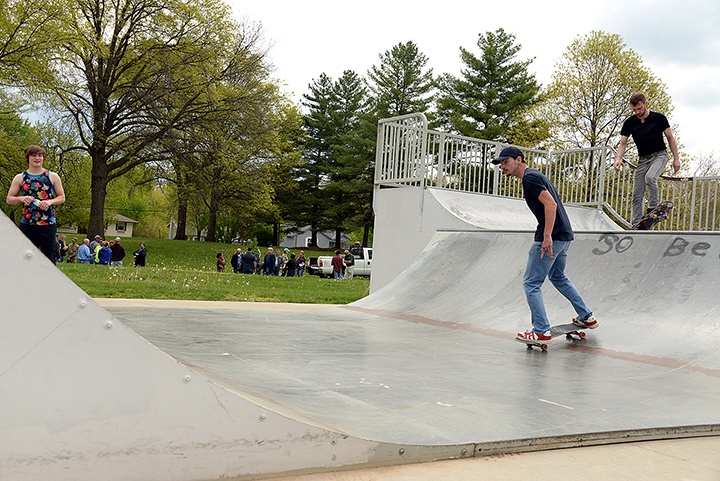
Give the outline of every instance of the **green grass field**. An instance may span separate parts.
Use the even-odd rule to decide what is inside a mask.
[[[142,238],[126,238],[121,241],[127,252],[123,267],[58,263],[58,268],[90,296],[100,298],[162,299],[308,303],[347,304],[365,296],[369,293],[369,278],[356,277],[351,280],[324,279],[306,274],[301,278],[234,274],[230,265],[230,258],[239,246],[227,244]],[[148,253],[145,267],[134,267],[132,254],[141,242],[145,242]],[[226,271],[222,273],[216,272],[216,255],[220,251],[226,259]],[[315,256],[320,252],[304,249],[307,257]],[[291,249],[295,254],[299,254],[299,249]]]

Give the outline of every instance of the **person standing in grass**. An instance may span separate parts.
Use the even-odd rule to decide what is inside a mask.
[[[345,266],[344,263],[344,259],[341,254],[341,250],[336,250],[334,255],[331,260],[331,262],[333,269],[333,275],[334,279],[338,280],[343,278],[343,271]]]
[[[307,260],[304,251],[301,250],[299,256],[297,260],[297,276],[299,277],[303,277],[306,265]]]
[[[264,275],[274,275],[275,271],[276,260],[276,256],[272,247],[268,247],[267,253],[264,258],[263,267],[263,271]]]
[[[224,272],[226,262],[224,257],[222,253],[217,253],[216,258],[216,264],[217,272]]]
[[[258,261],[256,256],[254,255],[252,247],[248,247],[247,252],[241,255],[239,261],[240,269],[243,274],[254,274],[257,267]]]
[[[134,261],[134,267],[141,267],[145,266],[147,251],[144,243],[141,242],[138,249],[133,253]]]

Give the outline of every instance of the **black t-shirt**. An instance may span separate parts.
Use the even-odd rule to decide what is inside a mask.
[[[637,147],[639,156],[646,156],[661,151],[666,150],[663,134],[666,129],[670,127],[668,120],[663,114],[651,111],[643,123],[635,114],[628,118],[623,124],[621,131],[621,136],[632,137]]]
[[[523,176],[522,181],[524,197],[528,206],[538,221],[538,226],[533,240],[542,242],[544,237],[545,219],[544,204],[538,199],[543,190],[547,190],[551,194],[557,205],[555,223],[552,232],[552,237],[553,241],[572,241],[574,237],[571,225],[567,214],[556,190],[548,178],[536,169],[532,168],[527,168]]]
[[[257,260],[256,256],[251,252],[248,251],[243,254],[242,255],[240,259],[241,266],[244,267],[249,268],[253,268],[255,263]]]

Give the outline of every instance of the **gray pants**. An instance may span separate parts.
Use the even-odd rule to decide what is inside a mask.
[[[640,157],[635,174],[632,201],[632,223],[633,225],[640,221],[645,212],[644,207],[644,198],[646,187],[648,192],[648,208],[653,209],[659,204],[658,195],[658,179],[665,167],[669,159],[667,151],[660,151],[647,156]]]

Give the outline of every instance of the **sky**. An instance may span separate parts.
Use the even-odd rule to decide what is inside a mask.
[[[669,119],[685,152],[693,157],[720,154],[720,137],[715,126],[720,126],[720,2],[716,0],[598,0],[594,2],[579,2],[575,0],[520,0],[486,1],[448,0],[424,3],[407,0],[365,0],[359,3],[340,0],[224,0],[230,5],[237,20],[253,22],[261,26],[264,46],[269,48],[268,56],[273,65],[273,76],[286,85],[286,91],[299,103],[308,86],[323,73],[335,80],[347,69],[364,76],[372,66],[380,63],[379,56],[399,43],[412,40],[426,57],[435,76],[446,72],[458,77],[463,66],[460,57],[460,46],[478,55],[477,36],[502,28],[516,37],[516,42],[522,46],[517,60],[534,59],[529,69],[543,86],[549,84],[556,64],[573,40],[596,30],[620,35],[628,48],[639,54],[645,67],[665,83],[675,108]],[[647,100],[652,111],[652,99]]]

